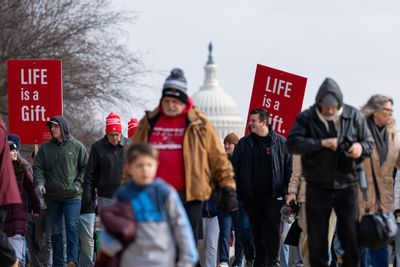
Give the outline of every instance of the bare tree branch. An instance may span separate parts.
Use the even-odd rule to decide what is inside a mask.
[[[63,81],[64,113],[71,123],[73,133],[79,138],[84,138],[85,145],[90,145],[102,132],[102,123],[92,124],[83,123],[93,119],[93,112],[106,111],[103,107],[115,107],[114,111],[127,110],[132,106],[143,109],[146,102],[141,98],[137,81],[145,72],[140,54],[130,52],[122,42],[120,38],[124,33],[123,28],[127,23],[131,24],[137,17],[135,13],[116,10],[112,8],[109,0],[3,0],[0,9],[0,113],[6,115],[6,120],[8,115],[7,98],[7,59],[63,59]]]

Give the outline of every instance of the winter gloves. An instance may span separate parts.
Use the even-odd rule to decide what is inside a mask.
[[[222,212],[231,212],[237,210],[238,210],[238,201],[236,192],[231,188],[229,187],[225,187],[221,189],[220,190],[219,195],[220,193],[219,199],[217,205],[219,211]]]

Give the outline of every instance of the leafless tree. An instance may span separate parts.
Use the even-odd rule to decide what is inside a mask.
[[[136,19],[136,14],[114,9],[109,0],[2,0],[0,7],[0,112],[6,120],[8,116],[7,97],[7,59],[62,59],[63,65],[63,88],[64,114],[71,123],[72,132],[88,146],[101,135],[104,122],[95,122],[96,115],[106,107],[113,107],[121,112],[121,108],[127,112],[133,107],[137,109],[144,109],[145,102],[138,93],[137,80],[145,71],[139,54],[128,51],[123,41],[123,26],[130,23]]]

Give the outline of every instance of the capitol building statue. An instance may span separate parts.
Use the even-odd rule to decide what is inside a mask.
[[[218,66],[214,62],[212,54],[212,45],[210,42],[208,49],[209,51],[208,60],[204,68],[205,72],[205,76],[204,83],[197,92],[195,92],[192,96],[195,106],[199,107],[205,114],[215,127],[221,139],[222,140],[228,133],[235,132],[240,137],[242,137],[244,133],[244,129],[245,125],[241,117],[236,103],[230,95],[226,93],[222,87],[221,87],[217,78],[217,70]]]

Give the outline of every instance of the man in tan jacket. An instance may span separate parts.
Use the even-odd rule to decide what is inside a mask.
[[[159,152],[159,167],[157,175],[163,179],[177,190],[181,197],[197,240],[202,238],[202,201],[209,199],[212,189],[212,179],[221,189],[221,199],[219,209],[228,212],[237,209],[236,185],[233,176],[233,169],[224,150],[220,139],[212,125],[198,108],[193,107],[193,103],[186,93],[188,85],[181,69],[173,69],[164,84],[160,104],[153,112],[148,112],[140,122],[137,130],[132,139],[132,143],[148,142],[154,145]]]

